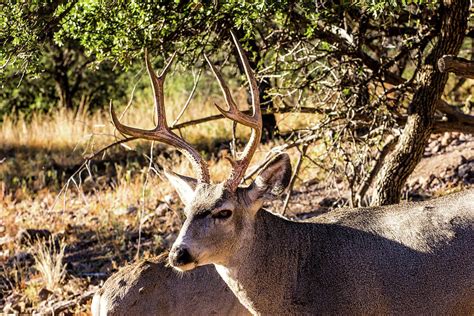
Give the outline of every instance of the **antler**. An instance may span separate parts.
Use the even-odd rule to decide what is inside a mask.
[[[154,96],[154,102],[157,114],[157,124],[155,128],[151,130],[144,130],[124,125],[118,120],[111,101],[110,106],[110,111],[113,122],[118,131],[123,134],[135,137],[162,142],[177,148],[189,159],[200,183],[210,183],[209,171],[206,163],[202,158],[199,153],[186,142],[171,131],[167,124],[164,106],[164,92],[163,87],[166,74],[174,58],[174,54],[158,77],[150,64],[147,50],[145,48],[145,61],[150,80],[152,85]]]
[[[228,160],[231,162],[233,169],[225,184],[230,190],[235,191],[243,178],[253,156],[260,141],[262,132],[262,121],[260,105],[258,85],[245,53],[232,30],[231,32],[232,38],[237,48],[240,59],[242,62],[247,79],[249,83],[252,102],[252,107],[253,111],[252,115],[246,115],[239,110],[232,96],[228,87],[224,81],[221,74],[210,61],[206,55],[204,55],[222,90],[224,97],[229,109],[226,110],[215,104],[218,109],[225,117],[242,124],[252,129],[250,139],[240,156],[236,161]]]

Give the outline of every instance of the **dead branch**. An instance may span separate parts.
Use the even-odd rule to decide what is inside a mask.
[[[274,147],[260,163],[254,167],[247,173],[243,179],[244,182],[249,179],[255,175],[262,168],[279,153],[287,150],[294,147],[304,144],[309,145],[319,140],[321,136],[318,134],[311,133],[301,138],[299,138],[291,142],[288,142],[280,146]]]
[[[386,143],[382,149],[375,158],[375,163],[372,169],[366,176],[362,181],[358,191],[355,196],[355,201],[357,206],[362,206],[362,202],[369,188],[372,184],[381,168],[386,157],[394,148],[398,140],[398,137],[393,137]]]
[[[439,100],[437,104],[437,109],[444,114],[443,120],[437,121],[435,122],[433,130],[434,133],[445,132],[460,132],[465,133],[474,134],[474,116],[463,113],[457,106],[453,106],[442,100]]]
[[[177,116],[174,121],[171,125],[171,128],[174,128],[177,123],[180,119],[188,107],[194,95],[202,73],[202,69],[200,69],[197,75],[193,76],[194,84],[189,96],[185,104],[178,115]]]
[[[474,134],[474,115],[465,114],[457,107],[449,104],[443,100],[438,100],[436,109],[445,116],[440,119],[437,119],[433,124],[432,133],[457,132],[469,134]],[[407,120],[407,116],[401,116],[396,118],[398,125],[405,125]]]
[[[302,146],[298,160],[288,188],[288,193],[285,199],[282,211],[282,215],[285,215],[293,190],[294,185],[299,172],[302,164],[303,158],[305,157],[309,144],[305,143]]]
[[[85,157],[85,162],[89,162],[90,161],[94,158],[103,153],[109,149],[117,145],[118,145],[137,139],[137,137],[127,137],[113,143],[106,146],[97,151],[86,156]]]
[[[310,107],[300,107],[298,108],[290,106],[287,106],[279,108],[262,109],[262,115],[266,114],[289,113],[293,112],[295,113],[318,114],[324,113],[321,109]],[[192,120],[175,125],[170,129],[174,130],[183,128],[204,123],[221,119],[225,117],[221,114],[214,115],[198,119]],[[250,109],[245,111],[241,111],[245,114],[249,115],[252,113]]]
[[[46,307],[45,310],[41,311],[40,312],[41,315],[58,315],[62,312],[75,306],[83,304],[88,300],[95,294],[95,290],[91,291],[89,291],[80,296],[76,297],[76,298],[65,301],[62,301],[57,303],[50,307]]]
[[[450,110],[440,103],[448,104],[446,102],[441,100],[438,105],[438,110],[447,114],[447,120],[441,121],[436,121],[434,124],[433,133],[458,132],[474,134],[474,116],[465,114],[460,111],[455,111],[456,107],[448,105],[454,109]],[[325,114],[325,111],[317,108],[309,107],[300,107],[298,108],[290,106],[286,106],[280,108],[262,109],[262,114],[292,113],[315,114]],[[222,119],[225,118],[220,114],[214,115],[177,124],[172,129],[174,130]],[[404,125],[406,122],[406,117],[399,117],[397,120],[399,124]],[[242,112],[249,115],[251,112],[247,110]],[[364,117],[360,116],[356,118],[364,121]]]
[[[438,60],[438,67],[441,72],[451,72],[458,76],[468,78],[474,79],[474,61],[472,61],[462,58],[451,55],[445,55]]]

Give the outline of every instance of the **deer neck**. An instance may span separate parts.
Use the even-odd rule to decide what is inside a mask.
[[[264,210],[260,210],[256,215],[252,233],[241,241],[239,247],[232,258],[222,265],[215,264],[218,272],[244,306],[254,314],[271,314],[275,312],[280,313],[288,308],[287,300],[291,300],[291,293],[295,291],[285,286],[289,284],[298,284],[298,280],[303,277],[297,273],[299,265],[312,260],[317,262],[317,253],[318,242],[314,237],[313,232],[307,230],[308,225],[300,224],[293,222],[272,214]],[[311,231],[316,227],[311,225]]]

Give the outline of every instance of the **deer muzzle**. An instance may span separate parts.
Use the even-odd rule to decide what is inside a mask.
[[[196,265],[194,258],[186,247],[181,245],[179,245],[172,248],[170,253],[169,254],[169,262],[171,266],[179,270],[184,271],[193,269]]]

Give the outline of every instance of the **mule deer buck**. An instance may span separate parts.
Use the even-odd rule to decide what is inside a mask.
[[[117,316],[138,315],[142,316],[155,315],[236,315],[249,315],[248,311],[242,306],[212,266],[201,267],[186,274],[180,275],[165,265],[161,258],[154,261],[144,261],[133,264],[122,269],[109,278],[98,292],[94,296],[91,308],[93,316]]]
[[[116,128],[124,134],[163,142],[178,148],[192,163],[197,179],[166,172],[167,177],[184,203],[186,219],[169,255],[169,263],[178,270],[187,271],[203,265],[213,264],[220,275],[245,307],[254,314],[281,315],[338,314],[474,314],[474,190],[420,203],[410,203],[381,207],[338,210],[306,222],[294,222],[275,215],[262,208],[263,203],[279,196],[289,183],[291,168],[289,155],[282,153],[267,164],[252,183],[247,188],[239,185],[260,140],[262,124],[257,83],[244,52],[234,34],[232,35],[250,86],[253,113],[249,115],[240,112],[220,72],[207,60],[224,94],[228,109],[216,106],[225,117],[252,129],[251,137],[240,157],[232,163],[232,172],[224,183],[211,184],[207,166],[197,151],[169,130],[166,123],[163,101],[163,81],[169,64],[158,78],[148,65],[152,80],[159,125],[153,130],[142,130],[120,124],[112,108],[111,113]]]

